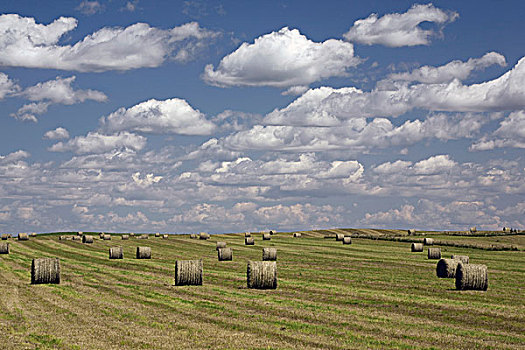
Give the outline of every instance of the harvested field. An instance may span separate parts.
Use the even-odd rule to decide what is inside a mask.
[[[525,277],[525,251],[491,251],[441,245],[442,256],[468,255],[471,263],[487,265],[490,275],[490,285],[487,291],[457,291],[453,279],[436,278],[436,260],[427,260],[426,254],[411,254],[404,242],[352,238],[352,249],[323,238],[324,234],[302,231],[302,239],[294,239],[291,234],[274,235],[271,241],[258,241],[256,246],[244,246],[243,234],[212,235],[213,240],[190,240],[188,235],[172,235],[169,240],[151,240],[147,242],[154,252],[152,259],[142,260],[134,259],[137,242],[114,237],[123,248],[125,262],[108,259],[108,250],[116,242],[99,240],[83,245],[73,241],[57,240],[58,235],[40,234],[26,242],[10,241],[10,255],[0,255],[0,288],[3,292],[0,309],[0,341],[5,349],[46,348],[71,349],[174,348],[174,339],[178,348],[322,349],[379,349],[392,348],[415,349],[522,349],[525,342],[525,304],[521,290]],[[260,260],[263,247],[278,248],[278,288],[274,290],[252,290],[246,288],[246,267],[249,260]],[[31,259],[57,256],[60,260],[61,284],[31,285]],[[202,286],[174,286],[174,265],[176,260],[196,260],[203,259],[204,273]],[[235,260],[225,263],[217,261],[216,240],[224,241],[235,250]],[[511,236],[520,239],[516,244],[523,245],[525,236]]]

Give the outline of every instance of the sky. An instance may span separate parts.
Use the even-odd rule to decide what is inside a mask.
[[[435,230],[524,228],[525,214],[525,1],[498,0],[413,2],[409,1],[185,1],[105,0],[29,1],[5,0],[0,3],[0,232],[102,231],[111,232],[234,232],[272,230],[290,231],[337,227],[406,228]]]

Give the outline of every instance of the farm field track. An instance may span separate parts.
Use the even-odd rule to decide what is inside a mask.
[[[353,238],[350,246],[323,237],[343,230],[302,231],[302,238],[293,238],[291,233],[277,233],[268,241],[262,241],[262,234],[254,234],[255,246],[244,246],[244,234],[212,235],[209,241],[190,239],[188,235],[170,235],[168,239],[157,238],[121,240],[119,235],[112,234],[112,241],[97,240],[92,244],[57,239],[59,234],[40,235],[27,241],[8,240],[10,255],[0,255],[0,341],[3,349],[197,349],[201,348],[236,349],[380,349],[389,348],[412,349],[525,349],[525,250],[525,236],[461,237],[433,234],[429,237],[461,242],[504,243],[519,245],[520,251],[497,251],[441,246],[442,255],[460,254],[470,256],[470,263],[488,265],[489,287],[487,291],[455,291],[454,279],[437,279],[436,260],[427,260],[426,252],[410,253],[410,243]],[[252,290],[246,288],[246,265],[248,260],[261,260],[263,247],[277,247],[278,285],[277,290]],[[41,257],[59,257],[61,266],[61,285],[30,285],[31,259]],[[204,259],[204,282],[202,286],[174,287],[174,265],[176,260]],[[233,250],[233,261],[217,262],[216,241],[225,241]],[[136,246],[149,246],[152,250],[152,260],[135,260]],[[108,249],[114,246],[123,246],[124,260],[108,260]],[[385,230],[361,230],[366,234]],[[401,235],[405,232],[392,230],[390,234]]]

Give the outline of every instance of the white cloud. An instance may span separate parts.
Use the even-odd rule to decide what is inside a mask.
[[[95,153],[103,153],[117,149],[127,149],[135,151],[140,151],[145,147],[147,139],[145,137],[126,132],[121,132],[111,135],[105,135],[95,132],[91,132],[84,136],[78,136],[66,142],[59,142],[50,147],[49,150],[55,152],[65,152],[69,151],[78,154]]]
[[[47,131],[42,138],[47,139],[54,140],[63,139],[67,139],[69,138],[69,134],[68,130],[62,127],[57,127],[56,129]]]
[[[194,109],[183,99],[175,98],[161,101],[153,99],[140,103],[127,109],[123,107],[101,119],[102,127],[106,130],[113,132],[126,130],[146,133],[165,134],[202,135],[208,135],[212,133],[216,127],[212,122],[208,121],[202,113]]]
[[[32,103],[26,104],[19,108],[16,113],[11,113],[10,116],[18,120],[25,121],[31,121],[36,123],[38,120],[37,115],[41,114],[46,113],[51,103],[49,102],[39,102],[37,103]]]
[[[151,185],[159,182],[164,177],[160,176],[156,176],[153,174],[147,174],[142,178],[140,177],[141,173],[137,172],[132,175],[133,182],[134,181],[138,186],[143,187],[147,187],[151,186]]]
[[[268,86],[286,88],[308,85],[313,82],[335,76],[346,76],[348,69],[359,64],[361,60],[354,56],[353,45],[339,40],[332,39],[321,42],[313,42],[297,30],[284,27],[280,31],[267,34],[255,39],[253,44],[244,43],[235,51],[222,59],[216,70],[212,64],[206,66],[202,78],[209,84],[223,87],[230,86]]]
[[[0,164],[4,164],[16,162],[23,159],[31,157],[29,152],[23,150],[19,150],[8,154],[4,156],[0,155]]]
[[[30,103],[23,106],[15,113],[12,113],[11,116],[20,120],[29,120],[35,122],[38,120],[36,116],[47,112],[48,108],[51,104],[59,104],[70,105],[83,102],[87,100],[93,100],[99,102],[103,102],[107,100],[107,96],[102,92],[90,89],[86,90],[74,90],[71,85],[75,81],[76,77],[72,76],[68,78],[58,77],[54,80],[43,82],[27,88],[13,95],[24,97],[31,101],[42,101],[44,102]]]
[[[496,52],[490,52],[479,58],[471,58],[465,62],[458,60],[454,60],[440,67],[424,66],[416,69],[409,73],[396,73],[388,75],[390,79],[395,80],[413,82],[419,82],[427,84],[444,83],[450,82],[455,79],[464,80],[475,70],[481,70],[496,64],[503,67],[506,66],[506,61],[504,56]]]
[[[71,85],[76,80],[76,76],[70,76],[72,77],[64,78],[58,77],[54,80],[43,82],[27,88],[18,94],[32,101],[48,101],[59,104],[70,105],[83,102],[87,100],[92,100],[102,102],[107,100],[107,96],[103,93],[99,91],[89,89],[87,90],[74,90]]]
[[[104,6],[102,5],[97,1],[90,1],[84,0],[77,6],[76,10],[77,10],[86,15],[93,15],[104,11]]]
[[[455,20],[458,16],[457,12],[446,11],[436,8],[431,3],[426,5],[414,4],[406,13],[395,13],[387,14],[379,18],[377,14],[373,13],[369,17],[355,21],[353,26],[348,32],[343,35],[345,39],[349,41],[367,45],[379,44],[391,47],[426,45],[430,45],[430,37],[436,34],[433,30],[425,30],[418,26],[423,22],[430,22],[442,25]]]
[[[437,155],[424,160],[422,160],[414,164],[413,169],[416,174],[420,174],[429,175],[442,173],[447,171],[456,166],[457,164],[455,161],[451,160],[449,155]]]
[[[126,70],[144,67],[158,67],[169,57],[179,61],[186,61],[193,58],[198,49],[219,34],[199,27],[198,23],[192,22],[168,30],[164,30],[152,27],[145,23],[136,23],[125,28],[115,27],[105,27],[87,36],[73,45],[59,45],[62,36],[76,28],[77,19],[69,17],[61,17],[48,25],[36,23],[34,18],[28,17],[22,17],[16,14],[5,14],[0,16],[0,65],[14,67],[45,68],[86,72],[100,72],[110,70]]]
[[[9,79],[8,75],[4,74],[5,73],[0,72],[0,100],[2,100],[5,96],[13,93],[18,91],[20,87],[10,79]]]
[[[139,2],[139,0],[133,0],[131,1],[127,1],[125,6],[121,9],[131,12],[134,12],[137,8],[137,6]]]
[[[491,150],[497,148],[501,148],[505,147],[512,148],[525,148],[525,111],[516,111],[518,112],[513,112],[501,122],[499,128],[492,133],[492,137],[484,137],[470,146],[470,150],[475,151]]]
[[[363,91],[353,87],[348,87],[337,89],[326,87],[311,89],[284,108],[275,110],[265,117],[264,123],[274,125],[286,125],[335,126],[342,120],[354,118],[375,117],[381,116],[396,117],[416,108],[431,111],[470,112],[482,112],[516,110],[525,109],[525,87],[522,83],[525,79],[525,58],[521,58],[513,68],[501,76],[493,80],[477,84],[465,85],[456,79],[448,83],[430,84],[417,84],[411,85],[406,82],[393,82],[389,87],[381,86],[369,92]]]
[[[292,151],[320,151],[342,149],[353,153],[370,151],[371,149],[410,145],[426,139],[452,140],[462,138],[470,138],[476,135],[482,126],[488,122],[488,118],[482,115],[470,113],[451,115],[441,113],[429,116],[423,120],[408,121],[397,127],[389,120],[385,118],[374,118],[369,121],[365,118],[355,118],[337,123],[337,119],[325,114],[320,119],[327,117],[327,121],[320,121],[326,125],[333,121],[334,126],[316,126],[256,125],[248,130],[237,132],[224,137],[221,141],[225,147],[234,150],[269,150]],[[305,114],[301,115],[299,112],[289,117],[288,122],[300,124],[300,117],[310,118]],[[306,120],[305,124],[312,124],[314,119]]]
[[[369,225],[393,228],[391,227],[405,228],[409,225],[413,227],[441,230],[447,229],[452,230],[465,230],[472,226],[476,226],[480,229],[489,229],[491,230],[500,229],[503,225],[502,219],[483,201],[463,201],[459,200],[445,201],[439,201],[424,199],[420,199],[415,206],[408,204],[402,205],[399,209],[393,208],[386,211],[380,211],[373,213],[366,213],[364,219],[360,222],[365,225]]]

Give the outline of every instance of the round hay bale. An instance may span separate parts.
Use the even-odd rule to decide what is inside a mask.
[[[104,235],[104,233],[102,232],[100,233],[99,234],[99,238],[102,239],[103,239]]]
[[[21,241],[29,240],[29,235],[26,233],[19,233],[18,236],[18,240]]]
[[[203,232],[202,231],[199,235],[199,239],[203,240],[207,240],[210,239],[210,234]]]
[[[344,237],[343,240],[343,244],[351,244],[352,242],[351,237]]]
[[[35,237],[38,235],[36,234],[38,233],[34,232],[30,234],[31,237]]]
[[[486,291],[488,287],[488,271],[486,265],[478,264],[467,264],[459,263],[456,270],[456,289],[461,290],[481,290]]]
[[[253,237],[246,237],[245,240],[245,245],[254,245],[254,241],[255,242]]]
[[[268,233],[264,233],[262,238],[264,239],[262,240],[271,240],[271,235]]]
[[[81,231],[77,232],[78,237],[79,236],[82,236],[84,234],[82,233],[84,232]]]
[[[477,232],[477,228],[474,226],[472,227],[470,227],[469,231],[472,233]]]
[[[82,238],[82,242],[88,244],[92,244],[94,241],[94,237],[90,235],[83,235]]]
[[[8,235],[7,233],[8,237],[9,238],[14,238],[11,236],[13,235],[9,233]]]
[[[434,239],[430,238],[424,238],[423,242],[425,246],[426,245],[433,245],[434,243]]]
[[[74,236],[73,235],[72,240],[77,241],[81,241],[81,237],[79,236]]]
[[[226,242],[219,241],[217,242],[216,243],[216,250],[219,250],[220,248],[224,248],[228,245],[227,244]]]
[[[247,287],[251,289],[277,289],[277,266],[275,261],[248,261],[247,268]]]
[[[109,259],[123,259],[123,251],[122,247],[113,247],[109,248]]]
[[[438,247],[434,248],[428,248],[428,259],[441,259],[441,248],[437,248]]]
[[[167,234],[163,234],[162,237],[164,239],[168,239],[169,237],[169,235]]]
[[[135,233],[129,233],[130,238],[131,237],[135,237]]]
[[[293,235],[294,238],[299,238],[303,235],[301,233],[297,232],[296,231]]]
[[[9,237],[8,234],[2,234],[1,237],[2,240],[8,240]]]
[[[139,239],[149,239],[149,235],[147,234],[143,234],[139,236]]]
[[[271,235],[275,234],[276,233],[272,230],[270,230],[269,233]]]
[[[32,260],[31,271],[31,284],[60,284],[60,263],[58,258],[38,258]]]
[[[407,231],[408,235],[414,235],[416,232],[416,230],[414,229],[408,229]]]
[[[249,232],[245,232],[244,237],[245,235],[245,239],[247,237],[251,237],[251,233]]]
[[[111,235],[108,234],[104,234],[102,238],[104,239],[102,240],[111,240]]]
[[[58,240],[65,240],[66,238],[66,236],[62,235],[58,237]]]
[[[65,240],[67,240],[71,241],[72,240],[72,236],[65,236]]]
[[[0,245],[0,254],[9,254],[9,243],[3,243],[1,244]]]
[[[157,238],[161,238],[159,237],[161,236],[159,232],[157,232],[156,234],[155,232],[155,237]]]
[[[203,265],[202,260],[177,260],[175,264],[175,286],[194,285],[202,285],[203,279]]]
[[[344,237],[344,234],[339,233],[334,237],[336,237],[336,241],[343,241]]]
[[[151,248],[149,247],[137,247],[136,254],[136,259],[151,259]]]
[[[198,235],[194,233],[193,233],[191,234],[190,235],[190,239],[197,239],[198,237]]]
[[[233,253],[231,248],[229,247],[221,247],[217,249],[218,255],[218,261],[231,261],[233,257]]]
[[[453,255],[452,254],[451,259],[455,259],[460,261],[461,262],[465,264],[468,264],[469,262],[469,256],[463,255]]]
[[[277,259],[277,249],[275,248],[263,248],[262,253],[262,260],[265,261],[276,261]]]
[[[423,243],[412,243],[411,246],[411,251],[414,252],[423,252]]]
[[[437,277],[442,278],[455,278],[456,274],[456,270],[459,263],[460,265],[460,261],[456,259],[440,259],[437,264],[436,269],[436,273]]]
[[[129,235],[125,234],[126,235],[122,235],[121,238],[123,240],[129,240]]]

